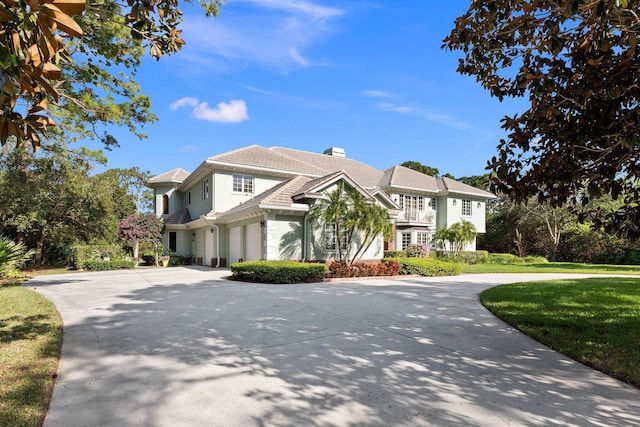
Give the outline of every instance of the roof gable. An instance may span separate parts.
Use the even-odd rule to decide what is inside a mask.
[[[168,183],[172,184],[177,182],[177,184],[181,183],[190,175],[189,172],[181,168],[177,168],[172,170],[153,177],[148,180],[148,185],[158,185]]]

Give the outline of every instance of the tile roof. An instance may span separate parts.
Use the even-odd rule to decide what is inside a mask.
[[[246,166],[305,174],[318,175],[325,175],[325,170],[304,162],[258,145],[253,145],[214,156],[207,158],[207,163],[225,163]]]
[[[187,208],[184,208],[180,211],[176,212],[172,214],[167,214],[162,216],[164,223],[168,225],[175,225],[184,224],[193,221]]]
[[[148,184],[174,183],[180,183],[184,181],[190,174],[189,172],[181,168],[177,168],[159,175],[153,177],[149,179]]]
[[[438,192],[439,190],[438,184],[436,178],[419,172],[409,168],[400,165],[396,165],[384,171],[384,175],[379,184],[380,187],[391,187],[413,189],[417,189],[425,191]]]
[[[440,191],[450,191],[448,192],[467,194],[487,198],[495,198],[496,196],[491,193],[477,188],[452,179],[447,177],[437,177],[438,187]]]
[[[269,150],[299,161],[323,171],[322,175],[343,171],[359,183],[363,188],[372,188],[377,186],[384,174],[383,172],[375,168],[355,160],[344,157],[334,156],[280,147],[272,147]]]
[[[305,186],[312,179],[302,176],[297,176],[286,181],[280,183],[268,190],[220,215],[222,217],[235,214],[241,211],[248,210],[266,205],[271,206],[280,206],[284,208],[291,207],[293,203],[292,197],[299,192],[301,188]]]

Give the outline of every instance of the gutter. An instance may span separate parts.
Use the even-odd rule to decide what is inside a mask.
[[[202,219],[206,225],[208,225],[213,228],[211,229],[212,233],[214,228],[215,229],[216,251],[216,263],[215,268],[219,268],[220,266],[220,246],[219,227],[216,223],[208,222],[208,218],[204,215],[200,215],[200,219]]]

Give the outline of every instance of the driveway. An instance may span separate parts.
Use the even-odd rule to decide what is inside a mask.
[[[569,275],[470,275],[442,278],[416,278],[292,285],[268,285],[231,282],[223,278],[230,272],[196,267],[40,276],[25,284],[53,301],[64,319],[64,341],[58,376],[45,426],[551,426],[640,426],[640,390],[577,363],[541,345],[507,326],[479,305],[478,292],[500,283],[565,277]]]

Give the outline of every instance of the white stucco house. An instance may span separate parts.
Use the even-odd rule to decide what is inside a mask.
[[[447,227],[463,219],[471,221],[479,233],[485,233],[485,208],[487,200],[496,197],[490,193],[445,177],[434,178],[398,165],[383,171],[346,157],[343,149],[331,148],[322,154],[279,147],[267,148],[257,145],[247,147],[209,157],[191,173],[179,168],[151,178],[147,184],[154,190],[156,214],[164,219],[166,227],[163,244],[173,252],[194,258],[198,264],[222,268],[240,260],[281,259],[308,260],[323,260],[335,258],[337,241],[331,224],[319,224],[308,219],[309,209],[317,199],[336,188],[339,182],[360,192],[368,199],[387,208],[394,227],[393,239],[385,243],[381,236],[369,249],[362,259],[380,259],[385,249],[403,249],[409,244],[431,244],[436,227]],[[475,250],[475,239],[465,250]]]

